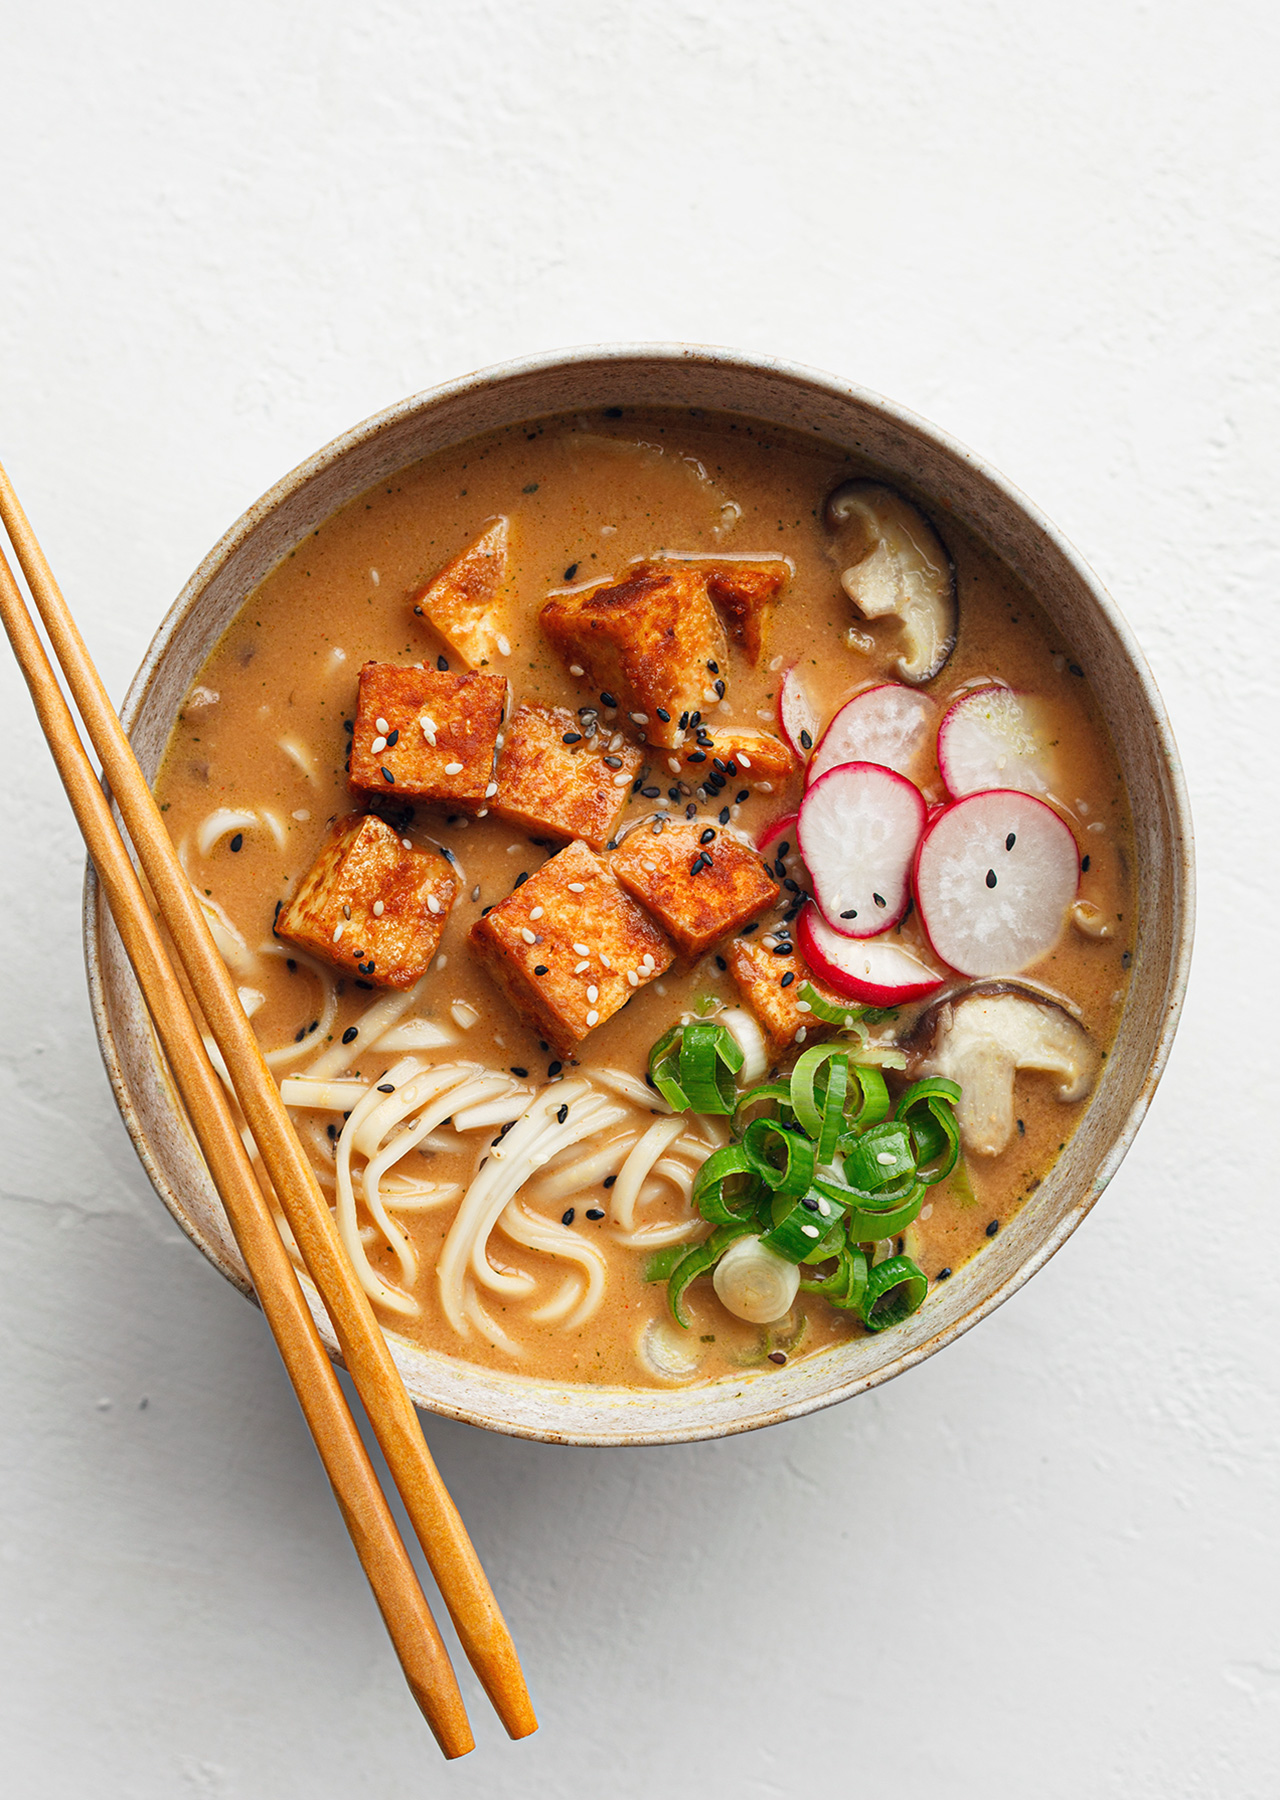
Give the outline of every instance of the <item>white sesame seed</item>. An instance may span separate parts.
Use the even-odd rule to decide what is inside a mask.
[[[584,960],[575,965],[574,971],[575,975],[585,972],[590,966],[588,961]]]
[[[585,884],[580,882],[572,882],[568,884],[568,891],[576,893],[581,893],[585,891]]]
[[[487,784],[485,791],[485,798],[493,798],[498,792],[498,784],[496,780]]]
[[[777,940],[774,936],[767,934],[760,940],[762,947],[770,950],[775,947]]]
[[[804,1042],[807,1036],[807,1026],[802,1025],[796,1031],[794,1040],[797,1044]]]
[[[595,1003],[599,997],[599,991],[597,985],[590,985],[587,989],[587,998],[590,1003]]]
[[[656,962],[652,953],[646,953],[643,959],[642,967],[648,970],[652,970],[656,968]]]
[[[932,1215],[934,1209],[932,1203],[928,1203],[921,1208],[919,1216],[922,1222],[928,1220]]]
[[[410,851],[413,848],[411,840],[402,837],[401,841],[402,847]]]
[[[477,811],[476,818],[484,818],[488,816],[490,810],[486,807],[482,807]]]
[[[620,733],[616,733],[611,739],[608,747],[611,752],[615,751],[622,747],[624,743],[624,736]]]
[[[345,930],[345,922],[339,922],[335,927],[332,941],[335,943],[339,942]]]
[[[612,971],[613,965],[608,955],[602,951],[598,953],[598,959],[606,970]]]
[[[817,1226],[806,1223],[801,1226],[802,1233],[808,1237],[816,1240],[820,1235],[820,1230]]]
[[[657,867],[656,863],[648,859],[642,860],[642,866],[646,871],[653,872],[657,872]]]
[[[752,765],[749,757],[740,751],[735,751],[735,759],[741,768],[749,770]]]
[[[496,645],[501,655],[508,656],[511,654],[511,646],[509,640],[502,634],[496,635]]]
[[[594,1027],[599,1021],[599,1014],[597,1010],[591,1008],[586,1015],[586,1023],[588,1027]]]
[[[646,725],[649,721],[649,714],[642,712],[633,712],[628,715],[632,721],[639,725]]]
[[[808,1001],[798,1000],[795,1003],[795,1009],[803,1013],[808,1013],[813,1009]]]
[[[627,979],[629,983],[633,988],[638,987],[639,983],[639,977],[634,969],[627,972]]]
[[[782,667],[783,661],[783,657],[779,655],[773,658],[770,662],[769,667],[770,672],[775,672]]]
[[[544,915],[544,908],[540,905],[532,908],[529,916],[531,920],[536,920],[540,918]]]
[[[769,794],[773,792],[773,784],[768,781],[760,781],[755,784],[758,792]]]
[[[536,938],[535,934],[529,927],[521,927],[521,936],[525,943],[531,945],[535,944]]]
[[[575,953],[580,956],[590,956],[590,947],[584,944],[578,943],[574,943],[572,947]]]
[[[295,821],[302,822],[306,822],[310,820],[310,811],[307,809],[298,809],[293,812],[291,816]]]
[[[375,720],[375,727],[378,732],[386,735],[390,730],[390,726],[388,721],[384,718],[380,716]]]
[[[655,989],[658,994],[664,996],[667,994],[667,988],[665,983],[658,981],[655,985]]]
[[[370,753],[376,755],[382,752],[386,747],[386,738],[383,736],[378,736],[372,742],[370,746]]]
[[[629,772],[625,770],[621,770],[613,776],[613,784],[617,787],[622,787],[628,785],[631,780],[631,776]]]
[[[893,1153],[883,1152],[879,1152],[876,1157],[878,1163],[884,1165],[891,1165],[895,1160]]]
[[[674,774],[679,774],[682,766],[679,759],[673,756],[668,758],[668,766],[670,771]]]
[[[831,1212],[830,1203],[824,1199],[819,1198],[817,1202],[817,1208],[821,1215],[825,1217],[829,1217]]]
[[[439,900],[433,895],[428,895],[427,900],[428,910],[433,914],[438,914],[441,910],[441,906]]]
[[[440,953],[435,960],[435,966],[437,970],[442,970],[447,966],[448,956],[444,953]]]
[[[378,586],[380,583],[380,578],[379,571],[375,568],[370,568],[370,577],[373,585]]]
[[[379,899],[373,903],[372,911],[375,917],[381,917],[385,909],[384,902]]]
[[[507,850],[507,854],[514,854],[518,853],[521,847],[519,843],[513,843],[508,845]]]
[[[569,673],[576,678],[582,678],[586,672],[583,667],[575,663],[569,666]]]
[[[461,773],[463,769],[463,764],[459,762],[452,762],[445,765],[445,773],[449,775],[455,775]]]

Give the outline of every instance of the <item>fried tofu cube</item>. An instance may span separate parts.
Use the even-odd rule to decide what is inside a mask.
[[[557,651],[571,667],[582,667],[602,693],[612,694],[654,745],[674,749],[683,737],[682,716],[718,702],[726,679],[728,648],[724,628],[708,596],[706,577],[694,564],[639,564],[623,581],[608,586],[553,595],[541,609],[541,625]]]
[[[695,823],[669,825],[658,835],[643,827],[629,832],[612,857],[610,867],[623,886],[653,914],[686,958],[696,959],[726,935],[776,901],[781,890],[758,852],[727,831]]]
[[[711,787],[717,788],[738,777],[753,783],[764,781],[774,783],[787,780],[797,769],[797,760],[782,739],[765,732],[714,727],[702,729],[681,748],[680,754],[690,779],[704,786],[709,776],[717,775],[725,778],[719,782],[711,781]]]
[[[351,745],[349,783],[356,792],[447,802],[472,811],[482,807],[492,788],[494,755],[507,697],[506,678],[479,673],[453,673],[389,663],[367,663],[360,672],[358,705]]]
[[[763,1026],[774,1056],[780,1055],[795,1041],[797,1032],[803,1028],[810,1043],[825,1037],[834,1029],[803,1008],[800,991],[809,982],[823,999],[836,1007],[842,1004],[842,997],[817,979],[797,951],[789,948],[785,954],[776,954],[767,934],[764,941],[755,936],[737,938],[724,953],[742,998]],[[778,949],[793,942],[789,937],[778,942]]]
[[[731,636],[740,643],[752,664],[759,663],[773,610],[791,574],[790,564],[779,559],[756,562],[727,562],[705,565],[705,572],[709,596],[727,620]]]
[[[386,988],[409,989],[422,977],[435,954],[457,890],[447,864],[436,854],[415,849],[379,817],[360,814],[338,818],[309,873],[275,922],[276,936],[337,967]]]
[[[539,871],[475,923],[468,936],[472,952],[522,1018],[563,1056],[570,1057],[585,1036],[624,1006],[634,992],[661,976],[674,959],[671,944],[587,847],[577,841],[547,861]]]
[[[580,839],[597,851],[605,846],[641,765],[640,751],[628,742],[610,754],[608,736],[588,738],[572,711],[521,704],[507,730],[497,772],[498,790],[490,802],[491,813],[533,834],[544,832],[565,840]]]
[[[463,551],[435,575],[429,583],[410,597],[414,614],[426,620],[466,667],[477,670],[494,661],[502,651],[500,602],[509,574],[509,520],[500,515]]]

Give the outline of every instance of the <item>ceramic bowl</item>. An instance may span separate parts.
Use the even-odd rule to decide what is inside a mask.
[[[232,527],[204,560],[162,623],[129,692],[122,714],[146,774],[153,777],[180,702],[205,658],[251,589],[287,552],[339,506],[411,462],[480,433],[538,416],[615,404],[695,406],[730,411],[820,436],[895,473],[945,515],[956,515],[1019,574],[1086,668],[1112,733],[1132,801],[1137,845],[1138,933],[1132,987],[1113,1053],[1068,1147],[1034,1197],[988,1247],[899,1328],[834,1347],[781,1369],[673,1391],[576,1388],[490,1371],[392,1339],[408,1390],[423,1408],[505,1433],[576,1444],[629,1445],[718,1437],[801,1415],[879,1385],[941,1349],[1015,1292],[1072,1233],[1113,1177],[1138,1127],[1166,1062],[1184,991],[1192,930],[1191,832],[1178,759],[1164,710],[1142,656],[1111,600],[1073,549],[1015,488],[945,434],[890,402],[824,374],[770,359],[708,349],[661,345],[607,347],[544,355],[477,373],[401,402],[342,435],[277,484]],[[247,1277],[222,1209],[169,1087],[131,971],[91,873],[87,884],[84,929],[93,1017],[118,1104],[150,1179],[179,1225],[219,1270],[248,1293]],[[331,1330],[315,1295],[308,1290],[322,1335],[336,1355]]]

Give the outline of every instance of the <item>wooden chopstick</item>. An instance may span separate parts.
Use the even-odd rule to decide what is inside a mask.
[[[186,1109],[355,1546],[401,1662],[408,1684],[447,1758],[463,1756],[475,1746],[452,1666],[265,1200],[142,888],[6,559],[0,551],[0,618],[26,678],[39,719]]]
[[[5,471],[0,466],[0,513],[54,650],[206,1022],[225,1061],[234,1090],[298,1248],[324,1303],[346,1363],[469,1660],[509,1734],[518,1739],[538,1727],[512,1640],[473,1546],[426,1445],[418,1419],[366,1294],[346,1257],[337,1229],[211,934],[196,895],[184,874],[139,764]]]

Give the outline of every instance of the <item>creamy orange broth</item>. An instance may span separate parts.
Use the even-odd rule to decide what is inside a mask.
[[[288,555],[248,599],[201,671],[174,728],[156,789],[197,888],[219,904],[253,949],[268,942],[277,901],[290,898],[336,815],[359,809],[342,773],[360,666],[368,660],[433,663],[444,647],[412,612],[407,598],[500,512],[512,520],[512,574],[504,627],[512,652],[496,668],[511,679],[512,699],[575,707],[600,699],[570,677],[540,634],[536,613],[552,589],[623,574],[633,560],[671,553],[791,558],[795,567],[758,668],[733,650],[724,705],[708,721],[773,729],[780,672],[796,661],[824,721],[856,687],[891,676],[895,626],[858,621],[842,591],[822,521],[823,500],[837,482],[865,471],[853,456],[743,420],[683,412],[630,410],[530,422],[425,460],[349,504]],[[1027,975],[1071,996],[1101,1048],[1110,1045],[1124,999],[1132,929],[1130,819],[1113,752],[1080,666],[1016,579],[946,514],[931,513],[958,566],[960,622],[957,648],[929,690],[942,706],[961,687],[991,676],[1044,698],[1058,726],[1058,795],[1089,865],[1080,892],[1109,915],[1113,935],[1097,942],[1070,931]],[[567,1266],[494,1235],[503,1265],[537,1277],[537,1301],[484,1304],[520,1354],[453,1330],[441,1314],[434,1266],[454,1209],[400,1217],[419,1250],[418,1319],[387,1316],[388,1328],[473,1362],[550,1379],[649,1385],[661,1380],[636,1354],[645,1323],[665,1317],[665,1287],[643,1282],[644,1253],[614,1245],[606,1189],[574,1195],[575,1224],[607,1253],[609,1286],[601,1309],[577,1330],[531,1322],[529,1312],[564,1282]],[[450,1026],[453,1003],[466,1001],[478,1017],[437,1060],[464,1058],[545,1081],[552,1058],[471,963],[465,936],[475,918],[551,852],[509,826],[420,804],[406,836],[449,845],[459,862],[459,890],[420,1013]],[[1042,1181],[1083,1108],[1059,1104],[1045,1077],[1018,1076],[1019,1135],[1000,1157],[969,1159],[969,1192],[952,1180],[935,1189],[906,1244],[932,1281],[969,1259]],[[804,1354],[861,1329],[849,1317],[802,1293],[786,1326],[757,1328],[729,1317],[705,1280],[690,1288],[692,1380],[734,1373],[781,1344]],[[739,1003],[733,982],[709,955],[689,971],[676,967],[588,1037],[580,1052],[584,1073],[601,1064],[643,1076],[651,1043],[702,995]],[[305,969],[266,955],[246,983],[265,997],[253,1020],[264,1046],[287,1044],[318,1015],[317,983]],[[745,787],[733,822],[751,837],[799,802],[801,776],[767,793],[745,776],[700,809],[709,821]],[[237,853],[225,837],[203,858],[195,845],[198,826],[215,807],[271,808],[286,834],[281,848],[268,830],[247,830]],[[491,1133],[474,1134],[465,1150],[409,1154],[423,1178],[467,1181]],[[334,1028],[292,1067],[299,1073],[378,997],[342,982]],[[633,796],[619,826],[669,803],[666,752],[646,752],[662,802]],[[340,1114],[306,1116],[323,1172],[327,1123],[341,1127]],[[350,1067],[368,1080],[395,1058],[364,1055]],[[369,1258],[388,1281],[397,1275],[385,1246],[369,1245]],[[679,1216],[675,1194],[644,1209],[645,1219]],[[924,947],[913,915],[901,927],[903,941]],[[311,777],[279,747],[283,737],[300,750]],[[943,798],[936,770],[926,800]],[[558,1221],[565,1200],[544,1209]]]

